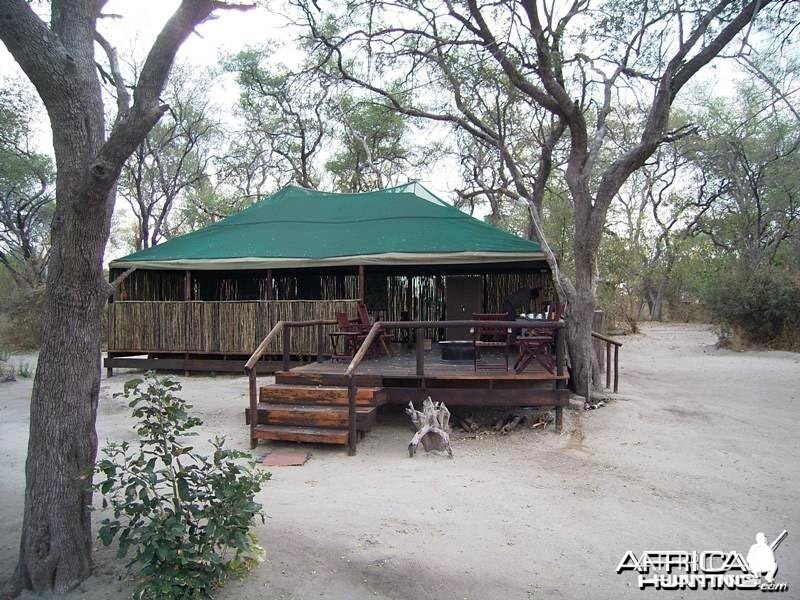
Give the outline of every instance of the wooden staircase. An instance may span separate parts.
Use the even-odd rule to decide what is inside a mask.
[[[336,376],[332,377],[314,373],[284,371],[276,374],[276,383],[260,387],[256,426],[254,432],[255,439],[336,444],[348,444],[348,388]],[[356,396],[356,426],[359,438],[375,424],[377,409],[385,400],[385,391],[378,385],[364,385],[372,382],[359,381]],[[249,407],[245,412],[246,423],[250,423]]]

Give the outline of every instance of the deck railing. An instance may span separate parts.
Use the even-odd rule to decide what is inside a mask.
[[[317,362],[323,362],[325,343],[324,345],[325,326],[336,324],[336,320],[322,319],[305,321],[278,321],[257,347],[246,363],[244,368],[249,380],[250,428],[251,449],[255,447],[257,441],[254,434],[258,420],[256,416],[258,399],[257,374],[257,366],[260,359],[269,349],[273,341],[282,333],[282,368],[287,371],[290,367],[291,349],[291,328],[299,328],[316,327],[316,342]]]
[[[351,360],[344,374],[347,381],[348,395],[348,453],[355,456],[357,439],[357,389],[355,375],[369,349],[384,329],[414,329],[416,340],[416,375],[422,379],[425,375],[424,330],[435,328],[489,327],[493,328],[524,329],[533,327],[531,323],[511,321],[455,320],[451,321],[379,321],[374,323]],[[325,354],[325,326],[336,324],[333,320],[320,319],[305,321],[278,321],[246,362],[245,369],[249,379],[250,415],[257,415],[258,392],[257,381],[257,364],[278,336],[282,334],[282,366],[284,370],[290,369],[291,347],[291,332],[293,328],[316,327],[316,362],[323,362]],[[556,366],[556,386],[564,385],[566,361],[566,350],[563,321],[536,321],[536,329],[555,328]],[[606,371],[606,388],[611,387],[611,347],[614,346],[614,373],[613,390],[617,393],[619,374],[618,370],[619,348],[623,345],[619,341],[596,332],[592,332],[593,337],[606,343],[607,352]],[[250,417],[251,447],[255,447],[256,440],[254,432],[258,419]]]
[[[414,329],[416,333],[416,375],[423,379],[425,374],[424,330],[429,328],[474,327],[524,329],[534,327],[532,323],[514,321],[452,320],[454,321],[421,321],[375,322],[349,364],[344,374],[347,379],[348,393],[348,452],[351,456],[356,454],[357,433],[356,426],[356,405],[357,387],[355,381],[355,375],[368,350],[379,336],[382,329]],[[566,356],[563,331],[564,321],[538,321],[534,324],[537,329],[550,328],[555,329],[556,360],[556,385],[561,385],[563,381]]]
[[[611,388],[611,348],[614,347],[613,356],[614,354],[613,369],[614,376],[613,379],[613,392],[618,393],[619,369],[619,349],[623,344],[619,341],[599,333],[592,331],[592,337],[606,343],[606,359],[605,363],[606,379],[605,388]]]

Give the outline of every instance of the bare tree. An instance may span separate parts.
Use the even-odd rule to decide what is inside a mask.
[[[49,252],[48,234],[53,205],[54,168],[50,157],[35,150],[32,143],[33,135],[31,125],[35,100],[17,85],[9,83],[2,86],[0,101],[0,262],[12,276],[17,285],[27,288],[37,288],[43,284]]]
[[[271,65],[272,57],[268,51],[250,49],[235,56],[228,64],[228,69],[236,73],[241,91],[239,105],[242,118],[246,124],[240,140],[234,142],[230,152],[223,165],[225,173],[249,196],[260,196],[276,183],[280,185],[293,181],[302,187],[315,188],[318,184],[319,176],[316,161],[330,133],[329,94],[319,74],[312,71],[293,72],[284,67]]]
[[[208,79],[193,79],[185,68],[172,73],[164,98],[170,107],[164,118],[154,126],[123,167],[118,186],[118,193],[129,205],[136,220],[136,231],[134,245],[137,250],[150,247],[170,237],[174,210],[183,196],[190,190],[208,179],[214,146],[220,128],[211,115],[212,108],[206,94],[209,84]]]
[[[747,35],[756,15],[775,6],[784,9],[770,12],[776,23],[792,22],[795,9],[786,0],[717,0],[686,3],[669,1],[643,2],[611,2],[530,0],[485,4],[472,0],[445,0],[432,4],[365,1],[347,4],[346,11],[320,19],[315,3],[298,0],[313,41],[326,52],[343,79],[375,95],[395,110],[416,117],[451,123],[498,149],[514,184],[507,192],[528,202],[535,231],[554,274],[559,295],[569,303],[567,327],[573,379],[578,390],[589,398],[594,372],[591,331],[597,281],[597,256],[609,206],[629,176],[644,165],[660,145],[670,143],[692,131],[691,126],[669,128],[670,110],[681,88],[738,36]],[[543,110],[552,116],[552,125],[545,135],[538,164],[542,171],[531,181],[524,176],[533,172],[535,164],[521,164],[499,130],[481,111],[480,86],[468,76],[470,71],[485,72],[519,96],[533,114]],[[556,175],[565,177],[574,212],[573,277],[565,277],[549,247],[540,219],[541,195],[546,179]],[[625,147],[615,146],[614,121],[636,131],[636,142]],[[564,172],[553,170],[547,155],[556,148],[562,135],[566,136]],[[645,119],[635,124],[620,117],[637,103]],[[418,90],[422,84],[432,90],[426,95]]]
[[[4,0],[0,22],[0,38],[37,90],[50,120],[57,168],[51,254],[48,268],[42,324],[45,335],[40,352],[31,401],[24,512],[18,561],[10,592],[25,590],[66,592],[90,575],[92,539],[90,509],[92,498],[86,478],[97,453],[95,425],[100,382],[100,349],[101,317],[110,289],[104,281],[102,263],[115,201],[115,187],[122,165],[168,108],[160,99],[177,50],[197,26],[218,9],[245,7],[216,0],[184,0],[165,24],[149,52],[137,81],[130,89],[121,78],[115,51],[96,30],[105,0],[52,1],[49,24],[41,19],[26,0]],[[105,49],[117,94],[117,116],[107,131],[95,52],[96,40]]]

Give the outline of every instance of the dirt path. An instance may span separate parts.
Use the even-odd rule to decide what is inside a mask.
[[[800,539],[798,498],[800,494],[800,355],[774,352],[733,353],[714,349],[709,327],[659,324],[645,328],[643,335],[625,338],[621,356],[621,399],[593,412],[568,411],[564,434],[529,429],[508,436],[454,441],[455,459],[423,454],[409,460],[404,449],[410,436],[401,414],[380,415],[380,423],[359,446],[359,456],[348,458],[341,449],[313,447],[313,458],[303,467],[276,468],[261,498],[269,518],[259,531],[268,559],[244,581],[231,582],[218,598],[317,599],[413,599],[528,600],[532,598],[636,598],[646,594],[637,589],[634,575],[614,573],[624,551],[734,549],[746,552],[760,530],[770,539],[785,528],[790,534],[775,555],[780,566],[778,580],[789,582],[791,598],[800,590]],[[21,514],[29,380],[0,386],[0,575],[12,570]],[[183,377],[184,392],[206,423],[202,438],[217,432],[228,433],[233,444],[244,448],[247,436],[241,418],[247,394],[245,378]],[[71,597],[91,599],[123,597],[130,588],[107,551],[98,550],[96,575]],[[125,405],[110,395],[122,387],[124,375],[103,383],[99,425],[100,438],[131,438]],[[681,592],[676,597],[725,598],[733,593]]]

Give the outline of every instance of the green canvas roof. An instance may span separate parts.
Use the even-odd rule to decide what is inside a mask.
[[[119,268],[131,267],[165,269],[250,269],[357,265],[452,264],[538,260],[543,257],[539,244],[515,236],[465,214],[437,197],[419,184],[413,183],[399,187],[359,194],[326,193],[293,186],[287,186],[243,211],[202,229],[173,239],[114,261],[110,265]]]

